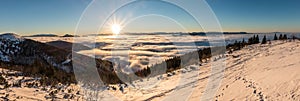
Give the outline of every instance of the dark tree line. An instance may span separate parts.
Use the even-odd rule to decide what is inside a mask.
[[[248,44],[256,44],[260,43],[259,38],[259,36],[258,35],[254,35],[254,36],[249,38],[248,40]]]
[[[279,37],[279,39],[275,33],[274,40],[285,40],[289,39],[287,35],[285,34],[280,34]],[[293,35],[292,38],[293,40],[298,39],[300,38],[297,38],[297,37]]]
[[[283,34],[280,34],[279,39],[276,38],[278,40],[287,40],[288,38],[286,34],[282,35]],[[275,40],[275,38],[273,39]]]
[[[144,69],[137,71],[135,74],[141,77],[154,76],[174,71],[182,68],[189,65],[196,64],[197,64],[203,60],[207,59],[212,57],[212,54],[216,55],[219,54],[223,54],[226,52],[225,48],[219,47],[210,47],[208,48],[204,48],[197,51],[192,52],[185,54],[181,56],[176,56],[172,58],[166,60],[160,63],[158,63]],[[166,68],[166,71],[161,71],[162,68]],[[213,50],[215,51],[210,51]]]

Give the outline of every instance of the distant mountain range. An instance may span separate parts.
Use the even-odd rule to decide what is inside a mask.
[[[59,41],[55,41],[47,42],[46,44],[57,47],[58,48],[60,48],[66,50],[70,50],[71,51],[73,47],[73,45],[76,45],[76,51],[85,50],[89,50],[93,49],[89,47],[81,44],[76,43],[72,43],[64,41],[61,41],[57,40]]]
[[[52,34],[38,34],[34,35],[24,36],[25,37],[58,37],[58,35]]]
[[[66,34],[62,36],[61,36],[54,34],[38,34],[34,35],[24,36],[25,37],[80,37],[77,35]]]

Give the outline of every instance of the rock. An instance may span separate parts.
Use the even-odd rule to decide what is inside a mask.
[[[172,72],[172,75],[176,75],[176,73],[174,72]]]
[[[65,99],[69,99],[70,95],[68,94],[66,94],[62,97]]]
[[[198,67],[194,65],[193,65],[189,67],[193,70],[196,70]]]
[[[173,74],[169,73],[168,72],[167,77],[171,77],[172,75]]]
[[[241,56],[237,55],[232,55],[233,58],[239,58]]]
[[[112,86],[112,88],[111,86],[112,90],[115,90],[113,91],[118,90],[116,88]]]
[[[186,73],[186,70],[181,70],[181,73]]]

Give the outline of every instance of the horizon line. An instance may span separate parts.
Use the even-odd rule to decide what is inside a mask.
[[[263,33],[267,34],[265,33],[300,33],[300,32],[283,32],[277,31],[273,32],[275,31],[265,32],[255,32],[239,31],[225,31],[221,32],[215,31],[206,32],[202,31],[193,31],[189,32],[124,32],[119,34],[139,34],[137,33],[144,34],[159,34],[157,33],[164,34],[179,33],[230,33],[228,34],[232,33],[237,34],[239,33],[244,34],[252,34],[256,33],[255,34]],[[41,35],[55,35],[59,36],[68,35],[66,34],[70,35],[94,35],[96,34],[103,35],[114,35],[111,33],[97,33],[83,34],[66,33],[65,34],[49,33],[43,33],[29,34],[23,35],[19,33],[13,32],[1,32],[0,34],[14,33],[15,34],[22,36],[26,36]]]

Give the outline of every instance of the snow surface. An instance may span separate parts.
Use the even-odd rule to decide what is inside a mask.
[[[300,101],[300,75],[299,71],[300,61],[300,41],[291,42],[273,41],[272,44],[260,45],[260,44],[248,46],[242,50],[233,52],[233,54],[228,54],[226,58],[222,58],[215,60],[218,61],[226,59],[226,68],[219,87],[217,87],[217,92],[211,97],[205,98],[208,100],[218,100],[223,101],[234,100],[238,101],[245,100],[269,100],[292,101]],[[96,99],[103,101],[107,101],[122,100],[126,101],[131,100],[135,101],[148,100],[160,101],[162,100],[183,101],[181,100],[198,101],[204,98],[203,95],[207,89],[209,78],[222,72],[211,73],[211,62],[208,62],[199,67],[195,65],[189,66],[175,72],[158,76],[156,77],[133,82],[134,86],[130,85],[124,88],[124,92],[117,90],[106,90],[102,92],[95,92],[82,89],[80,94],[76,95],[75,92],[79,90],[78,86],[67,86],[63,85],[55,87],[66,91],[65,92],[59,91],[56,100],[73,100]],[[19,100],[46,100],[50,91],[55,90],[55,89],[47,86],[45,92],[41,87],[31,88],[21,87],[23,88],[13,87],[4,90],[0,90],[0,96],[3,97],[8,94],[7,98]],[[73,94],[77,96],[73,99],[64,99],[63,97],[68,89],[74,89]],[[16,77],[4,76],[8,80],[12,82],[22,78],[22,76]],[[112,86],[118,87],[118,85],[109,85]],[[25,79],[35,79],[26,77]],[[208,88],[209,91],[214,88]]]
[[[6,34],[2,34],[0,35],[0,39],[4,39],[14,41],[16,41],[16,43],[20,41],[21,41],[25,40],[20,36],[16,34],[12,33],[4,33]]]
[[[5,34],[1,34],[0,37],[0,61],[9,62],[10,60],[10,56],[14,55],[20,51],[22,49],[19,46],[19,44],[23,41],[25,40],[22,37],[12,33],[7,33]]]
[[[53,86],[55,87],[45,86],[43,86],[45,87],[33,85],[35,86],[29,87],[26,85],[29,83],[36,83],[39,85],[39,80],[42,79],[38,77],[32,78],[34,77],[26,77],[21,75],[15,76],[10,74],[22,74],[22,73],[15,71],[0,68],[0,76],[4,77],[9,84],[13,84],[13,83],[21,81],[21,87],[11,87],[3,89],[5,85],[0,85],[0,100],[3,101],[9,101],[13,100],[20,101],[48,101],[52,100],[52,98],[49,94],[53,91],[58,91],[55,95],[55,100],[64,101],[83,101],[83,95],[77,92],[79,91],[79,90],[77,86],[73,84],[69,85],[64,85],[60,84]]]
[[[193,101],[206,100],[218,100],[222,101],[235,100],[239,101],[244,100],[269,100],[292,101],[299,101],[300,99],[300,75],[299,71],[300,61],[300,41],[292,42],[275,41],[271,44],[263,45],[258,44],[249,46],[239,51],[236,51],[232,54],[228,54],[228,58],[223,58],[218,60],[226,59],[226,68],[223,77],[219,87],[211,88],[207,89],[209,80],[213,76],[221,73],[222,72],[212,73],[211,75],[211,62],[203,64],[204,65],[195,69],[195,66],[190,66],[182,69],[175,72],[175,75],[164,74],[164,75],[149,79],[145,79],[140,81],[135,81],[135,86],[129,86],[129,88],[125,88],[125,92],[111,90],[102,92],[99,94],[97,98],[102,101],[125,100],[125,101],[132,100],[134,101],[149,100],[159,101],[164,100],[180,101],[185,100]],[[208,91],[218,88],[212,97],[207,97],[203,96],[207,90]],[[160,81],[156,79],[161,78]],[[89,97],[93,97],[90,94]]]

